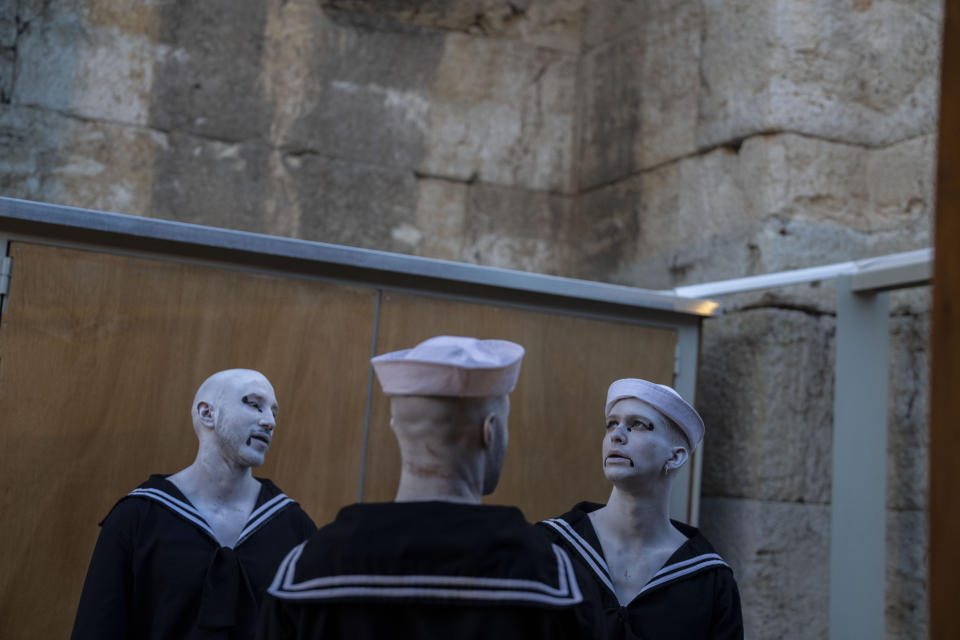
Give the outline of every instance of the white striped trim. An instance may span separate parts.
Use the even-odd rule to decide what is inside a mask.
[[[265,503],[251,513],[247,523],[234,546],[238,546],[251,535],[264,525],[268,521],[278,512],[294,501],[283,493],[281,493]]]
[[[291,549],[281,562],[270,586],[268,587],[267,592],[278,597],[282,597],[279,592],[286,577],[290,565],[296,561],[302,553],[307,541],[305,541]],[[293,577],[294,571],[290,569],[290,581]]]
[[[651,579],[652,580],[656,579],[664,575],[681,569],[687,566],[703,562],[709,560],[715,560],[720,561],[721,564],[726,564],[718,554],[714,553],[710,553],[708,554],[704,554],[682,561],[668,565],[660,569]]]
[[[724,561],[714,554],[707,554],[704,556],[698,556],[698,558],[702,558],[710,556],[716,556],[716,559],[708,559],[681,570],[671,572],[670,574],[659,578],[657,576],[663,574],[665,570],[658,572],[641,590],[638,595],[663,584],[703,570],[713,566],[720,566],[729,567]],[[673,567],[684,563],[676,563]],[[691,561],[685,561],[688,565]],[[692,561],[697,560],[695,557]]]
[[[572,528],[571,524],[560,518],[553,518],[541,522],[557,530],[585,560],[604,584],[613,594],[617,595],[610,578],[609,569],[604,560],[590,544]],[[676,579],[695,573],[713,566],[719,566],[730,567],[717,553],[710,553],[701,555],[665,566],[658,571],[637,594],[638,596],[651,589]]]
[[[302,543],[289,552],[281,564],[267,593],[286,600],[327,599],[350,597],[377,598],[381,599],[417,597],[423,598],[481,600],[505,602],[533,602],[557,606],[575,605],[583,600],[569,556],[559,547],[551,544],[556,557],[558,572],[558,586],[554,587],[539,581],[519,579],[429,575],[341,575],[310,579],[299,583],[294,582],[296,566],[306,543]]]
[[[575,531],[569,523],[559,517],[542,521],[542,523],[554,529],[563,536],[584,559],[589,566],[608,589],[616,596],[616,591],[613,586],[609,573],[609,569],[603,557],[581,536]]]
[[[169,508],[200,528],[215,541],[220,544],[213,530],[198,511],[191,505],[160,489],[148,488],[139,488],[130,492],[127,496],[141,497],[153,500]],[[255,509],[248,518],[243,530],[233,546],[235,548],[257,531],[278,512],[294,501],[281,492]]]
[[[560,527],[576,539],[599,565],[603,568],[606,573],[609,574],[609,569],[606,564],[604,557],[592,547],[592,545],[575,530],[571,524],[561,518],[555,518],[545,521],[552,524],[556,527]]]
[[[207,524],[204,518],[190,505],[167,493],[160,490],[151,488],[143,489],[137,488],[127,495],[135,497],[141,497],[153,500],[169,508],[197,526],[205,532],[219,544],[219,542],[211,527]]]

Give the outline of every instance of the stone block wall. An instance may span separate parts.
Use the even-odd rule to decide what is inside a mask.
[[[801,290],[797,307],[786,303],[790,293],[780,292],[779,299],[765,303],[744,295],[743,306],[705,324],[698,403],[709,430],[703,470],[701,525],[736,569],[744,605],[745,624],[751,638],[823,638],[828,637],[830,508],[833,455],[857,456],[857,451],[832,451],[833,369],[836,327],[834,310],[811,302],[814,297]],[[888,424],[886,599],[887,638],[904,639],[927,636],[926,588],[927,536],[926,509],[929,294],[923,289],[892,294]]]
[[[0,4],[0,191],[2,195],[658,289],[930,247],[942,0],[643,0],[211,0],[193,4],[151,0],[14,0]],[[826,636],[835,313],[832,286],[816,283],[726,297],[727,314],[705,321],[697,402],[707,422],[701,525],[737,570],[749,639]],[[928,291],[896,293],[892,303],[888,478],[887,637],[916,638],[926,634],[926,445]]]
[[[436,12],[411,8],[422,3],[213,0],[199,4],[111,0],[18,0],[0,12],[0,190],[8,196],[388,250],[559,273],[570,271],[569,257],[543,249],[550,243],[570,247],[568,216],[575,196],[576,75],[580,4],[546,3],[527,9],[521,22],[502,13],[500,3],[435,4]],[[437,197],[455,217],[435,234]],[[493,222],[516,229],[518,235],[492,239],[487,228]]]

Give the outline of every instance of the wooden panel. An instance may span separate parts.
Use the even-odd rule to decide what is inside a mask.
[[[191,463],[197,449],[189,411],[196,387],[210,372],[235,366],[261,370],[274,384],[280,407],[277,436],[258,475],[271,477],[320,523],[332,518],[339,506],[356,500],[362,454],[362,430],[375,299],[373,291],[208,267],[17,243],[12,244],[14,274],[0,336],[0,421],[7,445],[0,450],[0,507],[5,515],[4,553],[0,562],[0,638],[68,638],[86,567],[98,532],[97,524],[117,499],[153,473],[171,473]]]
[[[931,353],[931,383],[930,486],[929,502],[930,516],[929,589],[930,613],[930,637],[936,640],[954,640],[960,637],[960,610],[957,605],[960,588],[960,477],[960,431],[957,427],[957,393],[960,388],[960,243],[960,88],[960,8],[955,1],[947,1],[945,5],[939,129],[938,166]]]
[[[518,505],[533,520],[562,513],[579,500],[587,499],[605,502],[611,490],[601,470],[601,443],[604,432],[603,405],[608,384],[620,377],[642,377],[665,383],[671,383],[677,332],[670,330],[405,295],[389,294],[382,299],[377,346],[378,354],[409,347],[429,337],[444,334],[507,339],[523,344],[526,353],[517,387],[511,397],[510,440],[500,487],[485,502]],[[389,403],[377,384],[373,393],[364,500],[383,501],[393,499],[399,478],[399,451],[389,425]]]

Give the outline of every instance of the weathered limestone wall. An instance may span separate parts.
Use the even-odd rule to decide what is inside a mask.
[[[699,402],[705,419],[714,429],[705,459],[702,515],[703,527],[737,567],[750,637],[775,638],[827,638],[832,440],[833,367],[835,320],[833,312],[803,304],[793,307],[778,301],[757,304],[708,323],[704,336]],[[925,291],[894,294],[892,298],[887,478],[887,637],[908,639],[926,636],[926,498],[929,299]],[[840,455],[856,456],[855,450]]]
[[[379,13],[347,12],[314,0],[211,0],[203,3],[103,0],[22,0],[2,4],[0,28],[0,115],[4,152],[0,160],[0,190],[10,196],[424,255],[555,272],[570,272],[570,257],[552,247],[570,247],[575,161],[576,76],[580,7],[546,2],[553,12],[538,26],[534,6],[515,34],[508,18],[491,9],[487,20],[453,7],[406,23],[376,2]]]
[[[199,4],[149,0],[12,0],[0,4],[0,192],[4,195],[464,261],[659,288],[848,260],[931,246],[932,188],[942,0],[589,0],[207,0]],[[729,297],[727,315],[705,322],[698,399],[707,425],[701,525],[737,570],[749,639],[826,637],[835,314],[831,286],[806,285]],[[895,294],[892,310],[888,481],[887,638],[914,638],[926,635],[926,428],[928,293],[921,290]]]
[[[575,271],[581,276],[657,288],[824,264],[931,246],[932,188],[942,3],[931,1],[693,1],[599,4],[588,13],[579,83],[581,215],[595,224]],[[832,452],[833,367],[835,307],[833,287],[818,284],[726,297],[727,315],[705,322],[697,401],[707,423],[701,526],[735,566],[742,592],[747,633],[750,638],[825,638],[828,634],[830,490],[833,455],[856,456],[856,452]],[[926,497],[928,292],[922,289],[893,295],[888,450],[887,637],[907,639],[926,636]]]

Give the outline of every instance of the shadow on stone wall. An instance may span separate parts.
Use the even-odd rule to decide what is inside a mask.
[[[156,68],[149,119],[151,127],[169,132],[167,146],[157,153],[152,206],[159,217],[357,246],[393,249],[392,230],[414,219],[418,185],[411,167],[418,166],[424,154],[422,94],[427,93],[444,46],[441,34],[418,32],[415,37],[394,24],[388,31],[372,17],[345,16],[335,22],[313,5],[223,1],[206,3],[187,14],[180,5],[167,5],[161,12],[161,41],[170,52]]]

